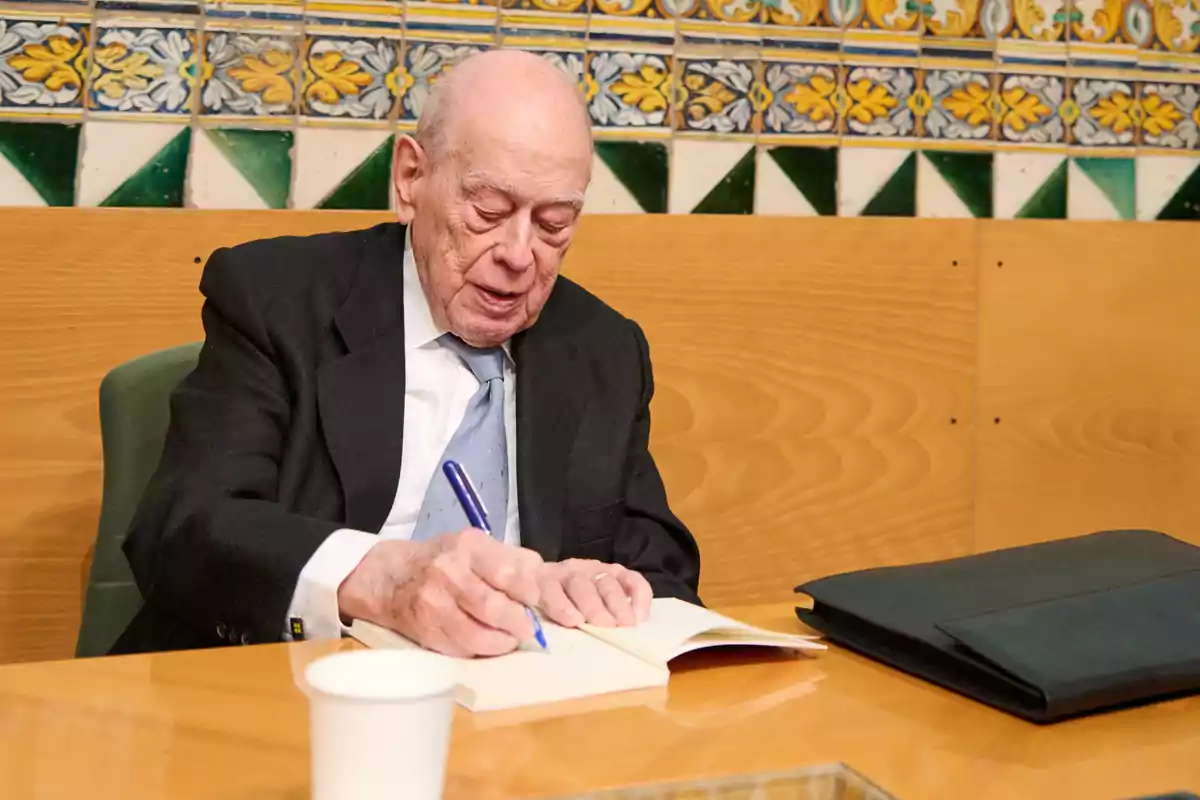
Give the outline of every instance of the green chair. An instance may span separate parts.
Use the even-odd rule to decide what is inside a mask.
[[[76,652],[79,657],[106,654],[140,608],[143,601],[122,551],[124,538],[141,497],[160,460],[169,421],[169,395],[196,365],[201,343],[193,343],[145,355],[112,369],[103,380],[99,392],[104,471],[102,506]]]

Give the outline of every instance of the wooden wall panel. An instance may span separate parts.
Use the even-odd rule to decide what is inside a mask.
[[[653,349],[658,380],[653,443],[675,507],[699,537],[704,555],[702,593],[714,604],[786,598],[794,582],[828,572],[958,554],[967,551],[971,522],[971,390],[975,332],[974,223],[920,221],[593,217],[587,221],[568,260],[567,272],[644,325]],[[86,559],[98,515],[101,467],[95,390],[106,371],[126,358],[199,337],[198,264],[214,247],[263,236],[362,227],[388,218],[380,213],[0,210],[6,260],[0,266],[0,557],[0,661],[66,657],[73,651]]]
[[[1188,224],[997,222],[983,224],[980,257],[978,476],[976,548],[985,550],[1120,527],[1149,527],[1200,543],[1200,314],[1196,310],[1200,281],[1197,259],[1200,229]]]
[[[569,271],[647,329],[657,377],[652,444],[675,507],[702,545],[702,597],[718,604],[787,600],[796,582],[832,572],[964,554],[970,544],[970,447],[975,325],[974,229],[971,222],[708,217],[588,225]]]

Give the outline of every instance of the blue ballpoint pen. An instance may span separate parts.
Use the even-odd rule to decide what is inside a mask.
[[[457,462],[447,460],[443,465],[443,471],[451,486],[471,525],[490,534],[492,530],[487,517],[487,512],[464,469]],[[532,609],[525,607],[534,628],[535,639],[543,650],[547,649],[547,644],[540,621]]]

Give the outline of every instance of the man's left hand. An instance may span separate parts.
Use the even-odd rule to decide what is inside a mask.
[[[541,599],[540,608],[551,621],[567,627],[575,627],[583,623],[606,627],[630,626],[646,620],[649,616],[652,594],[651,586],[641,574],[619,565],[590,560],[570,559],[565,561],[543,564],[538,579]]]

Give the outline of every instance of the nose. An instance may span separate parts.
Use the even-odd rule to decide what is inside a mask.
[[[521,272],[533,266],[534,258],[532,249],[533,223],[529,214],[518,213],[510,216],[503,227],[502,238],[495,251],[496,259],[513,271]]]

